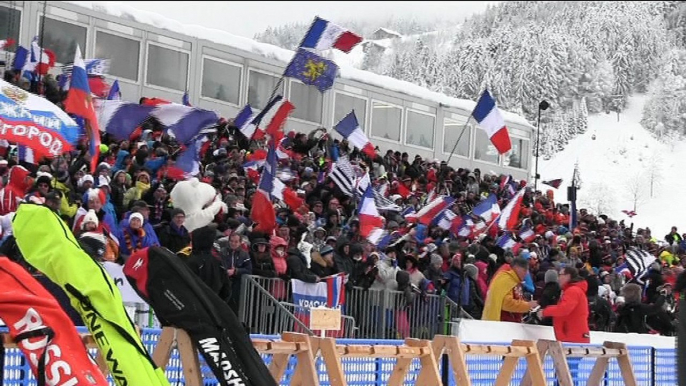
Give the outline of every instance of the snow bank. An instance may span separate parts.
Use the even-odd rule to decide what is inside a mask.
[[[196,25],[189,25],[183,24],[153,12],[139,10],[122,3],[86,1],[66,1],[69,3],[98,12],[149,25],[162,29],[232,47],[241,50],[254,53],[287,64],[295,52],[283,48],[238,36],[219,30]],[[476,102],[449,97],[411,83],[357,69],[352,66],[361,62],[361,58],[357,57],[347,62],[351,64],[337,63],[340,67],[340,74],[342,78],[362,82],[448,106],[470,111],[474,108]],[[516,114],[503,111],[504,118],[510,122],[534,129],[526,119]]]

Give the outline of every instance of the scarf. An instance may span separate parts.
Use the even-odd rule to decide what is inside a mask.
[[[132,253],[141,249],[142,249],[142,241],[145,236],[145,232],[143,228],[141,228],[137,231],[127,227],[124,233],[124,236],[127,248],[130,253]],[[131,232],[135,232],[138,233],[138,239],[135,248],[132,246]]]

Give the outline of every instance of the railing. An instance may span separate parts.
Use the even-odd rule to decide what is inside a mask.
[[[290,284],[279,279],[262,278],[257,276],[243,275],[240,288],[241,294],[239,306],[239,317],[251,333],[264,334],[278,334],[283,331],[293,331],[313,335],[313,333],[305,323],[280,302],[290,300]]]
[[[367,289],[355,287],[346,292],[346,299],[342,309],[342,330],[326,335],[339,338],[383,339],[402,339],[407,338],[430,339],[437,334],[452,334],[461,318],[472,318],[448,297],[434,294],[413,294],[413,299],[408,299],[403,292],[380,289]],[[242,284],[239,315],[243,323],[247,325],[252,333],[275,334],[281,331],[308,332],[303,329],[307,324],[306,308],[293,303],[291,283],[277,278],[268,278],[244,275]],[[278,301],[284,310],[279,310],[274,300]]]
[[[654,386],[676,386],[676,351],[672,349],[654,349],[650,347],[629,347],[629,351],[639,385]],[[349,386],[386,385],[393,367],[394,360],[384,358],[347,358],[342,363]],[[16,348],[6,350],[3,386],[31,386],[36,384],[30,370],[29,365],[22,353]],[[498,373],[502,365],[502,358],[482,355],[470,355],[465,359],[473,385],[490,386],[494,384]],[[185,384],[178,351],[174,349],[165,373],[172,385]],[[573,372],[573,378],[577,384],[584,384],[591,372],[594,361],[589,359],[581,359]],[[613,359],[602,384],[606,386],[624,385],[617,363]],[[152,329],[142,329],[142,342],[151,353],[159,340],[160,330]],[[395,340],[362,340],[338,339],[337,343],[342,344],[401,345],[403,341]],[[419,369],[419,360],[413,360],[410,365],[405,385],[414,385]],[[549,356],[545,359],[544,366],[548,385],[554,385],[553,359]],[[202,371],[205,386],[214,386],[218,383],[201,358]],[[526,370],[525,361],[521,360],[516,367],[511,385],[518,385]],[[316,364],[321,385],[329,385],[327,374],[319,357]],[[289,385],[296,359],[292,358],[287,366],[281,385]],[[441,367],[441,372],[448,376],[448,385],[456,385],[451,372]],[[262,355],[266,363],[271,363],[272,355]],[[254,335],[253,338],[279,338],[276,336]],[[85,328],[80,327],[79,332],[86,332]]]

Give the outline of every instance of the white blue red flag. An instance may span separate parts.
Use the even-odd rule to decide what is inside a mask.
[[[278,199],[286,203],[291,209],[296,210],[302,206],[304,202],[297,194],[297,193],[283,183],[277,174],[277,157],[273,142],[274,141],[270,141],[266,162],[263,169],[261,178],[258,188],[269,195],[270,199]]]
[[[72,150],[79,138],[79,128],[75,121],[61,109],[46,99],[34,94],[29,93],[7,82],[0,80],[0,138],[15,143],[31,148],[37,158],[45,157],[51,158]]]
[[[510,201],[503,210],[498,221],[498,225],[500,229],[505,230],[511,230],[515,229],[519,220],[519,214],[521,207],[522,200],[526,189],[521,189]]]
[[[458,235],[459,230],[463,223],[463,220],[461,216],[459,216],[449,209],[446,209],[443,213],[439,218],[437,225],[442,229],[450,231],[451,234]]]
[[[502,236],[501,237],[497,239],[496,244],[497,245],[503,249],[514,248],[517,243],[516,242],[512,237],[511,233],[509,232],[504,232]]]
[[[115,80],[112,84],[110,88],[108,93],[107,100],[120,100],[122,99],[121,92],[119,86],[118,80]]]
[[[427,225],[431,224],[431,222],[445,210],[454,204],[455,198],[448,196],[439,196],[431,202],[422,208],[417,212],[406,216],[407,220],[411,222],[416,221],[422,224]]]
[[[18,145],[17,148],[17,154],[19,161],[31,164],[37,164],[37,160],[35,156],[34,152],[31,148],[24,145]]]
[[[324,306],[330,308],[337,308],[342,307],[345,303],[345,290],[344,286],[346,278],[344,272],[323,278],[319,283],[307,283],[297,279],[291,279],[294,304],[300,307],[311,308]]]
[[[478,205],[473,208],[472,213],[481,218],[488,225],[498,217],[501,213],[497,198],[495,194],[490,194],[487,199],[481,201]]]
[[[289,114],[295,109],[294,105],[280,95],[276,95],[261,112],[255,114],[250,105],[246,105],[238,114],[234,120],[234,125],[238,127],[241,132],[246,138],[259,140],[266,134],[270,134],[273,138],[281,128]]]
[[[527,225],[523,225],[520,230],[519,234],[519,238],[525,243],[529,243],[533,241],[536,237],[536,235],[534,231],[531,226]]]
[[[353,110],[349,114],[344,117],[341,121],[337,123],[334,129],[350,143],[373,159],[377,156],[374,147],[360,126]]]
[[[382,228],[384,227],[383,218],[379,213],[376,206],[373,190],[371,185],[369,185],[366,190],[359,204],[359,214],[358,214],[360,230],[360,235],[364,237],[374,245],[379,245],[380,240],[388,233]]]
[[[84,62],[81,56],[80,47],[77,45],[75,52],[74,64],[73,64],[70,88],[64,103],[65,111],[82,117],[88,121],[86,126],[89,142],[89,151],[91,158],[91,173],[95,172],[99,162],[100,148],[100,132],[96,112],[93,103],[86,70]]]
[[[462,217],[462,224],[458,229],[457,235],[459,236],[468,238],[472,236],[472,233],[475,225],[473,220],[469,216],[465,215],[463,216]]]
[[[486,132],[492,143],[499,153],[503,154],[511,150],[511,142],[505,122],[500,113],[496,105],[495,101],[487,90],[484,91],[471,114],[478,123]]]
[[[314,21],[303,40],[300,47],[318,50],[326,50],[331,48],[335,48],[347,53],[351,51],[353,47],[362,41],[361,37],[339,26],[316,16]]]

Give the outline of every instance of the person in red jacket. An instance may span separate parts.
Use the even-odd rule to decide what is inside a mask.
[[[587,281],[580,276],[576,268],[568,266],[562,269],[559,275],[559,283],[563,290],[562,295],[557,305],[549,306],[539,312],[539,318],[552,318],[555,335],[557,340],[565,342],[576,343],[590,343],[590,332],[588,324],[589,310],[588,301],[586,295],[588,286]]]

